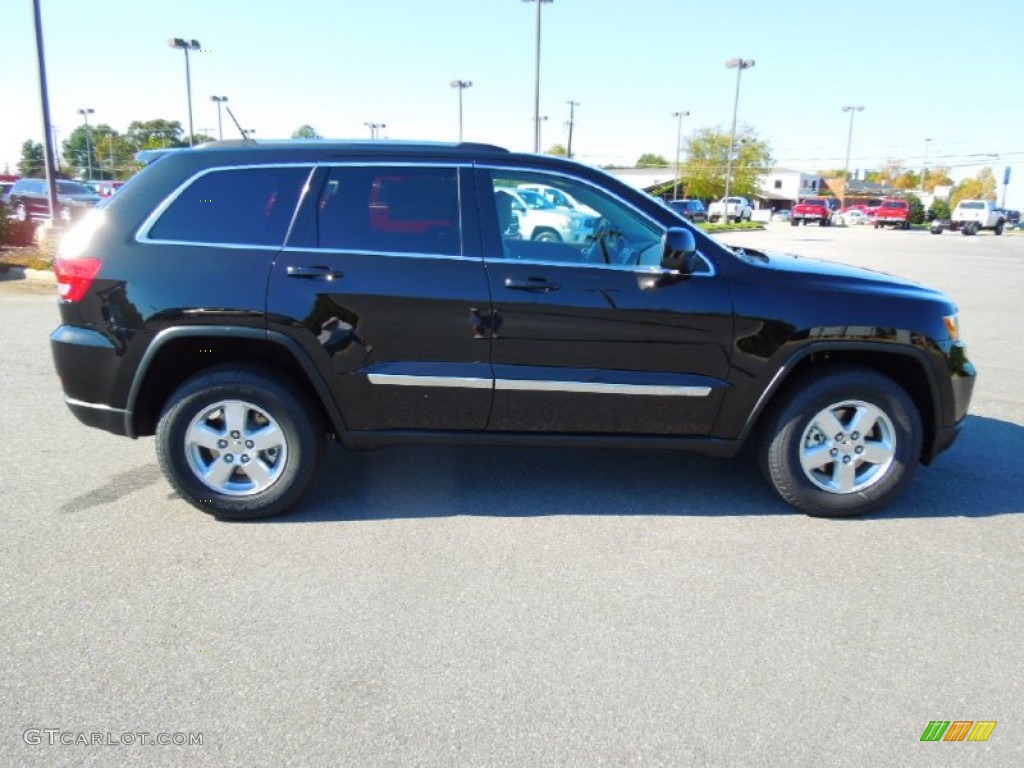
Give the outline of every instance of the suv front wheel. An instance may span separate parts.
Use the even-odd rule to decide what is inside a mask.
[[[911,480],[921,452],[922,428],[919,412],[906,391],[889,378],[869,369],[843,366],[823,371],[803,379],[769,416],[762,436],[761,467],[779,494],[792,505],[811,516],[842,517],[866,513],[882,507],[898,495]]]
[[[315,472],[323,451],[324,432],[312,409],[270,373],[254,367],[231,365],[207,370],[186,381],[170,397],[156,428],[157,453],[163,472],[177,492],[192,505],[221,519],[250,519],[267,517],[282,513],[298,500]]]

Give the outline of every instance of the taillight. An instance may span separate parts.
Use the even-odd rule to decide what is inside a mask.
[[[102,264],[101,259],[94,257],[87,257],[72,259],[64,259],[58,257],[55,261],[55,272],[58,288],[58,292],[62,300],[76,302],[82,300],[92,284]]]

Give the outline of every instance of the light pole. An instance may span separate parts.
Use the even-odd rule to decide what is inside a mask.
[[[96,111],[91,108],[81,108],[76,111],[83,116],[85,122],[87,147],[86,153],[87,165],[87,180],[91,180],[92,176],[91,153],[92,155],[91,144],[91,129],[89,125],[89,121],[88,116]]]
[[[185,56],[187,93],[188,105],[189,133],[189,147],[193,146],[193,118],[191,88],[189,54],[189,50],[200,50],[201,44],[195,39],[188,40],[180,38],[172,38],[168,40],[168,45],[173,48],[183,49]]]
[[[689,111],[678,111],[671,114],[677,119],[677,134],[675,164],[675,181],[673,193],[673,200],[678,200],[678,194],[680,175],[681,130],[682,122],[682,118],[690,115]]]
[[[855,113],[864,110],[864,105],[852,106],[854,105],[842,106],[842,111],[850,113],[847,148],[844,166],[844,180],[848,180],[849,176],[849,166],[852,141],[852,133]]]
[[[218,140],[223,141],[222,120],[222,105],[229,100],[226,96],[215,96],[211,96],[211,101],[216,102],[217,106],[218,122]]]
[[[569,100],[566,102],[570,107],[570,115],[568,123],[568,143],[566,153],[568,159],[572,159],[573,155],[572,148],[573,135],[575,122],[574,117],[575,108],[581,104],[574,100]]]
[[[541,117],[539,112],[540,104],[540,66],[541,44],[541,9],[543,3],[550,3],[554,0],[523,0],[523,2],[536,2],[536,36],[534,113],[535,132],[534,137],[534,153],[540,153],[541,143]]]
[[[734,58],[727,61],[725,65],[728,69],[737,68],[737,76],[733,115],[729,149],[727,160],[727,168],[725,188],[725,198],[729,197],[731,184],[732,158],[735,142],[741,75],[744,69],[751,68],[756,64],[753,59],[747,60],[740,58]],[[726,200],[726,214],[728,203]],[[728,220],[727,215],[724,219]]]
[[[371,140],[375,140],[379,138],[380,129],[388,127],[384,123],[370,122],[364,122],[364,125],[370,129]]]
[[[538,144],[540,141],[540,135],[541,137],[540,127],[542,123],[548,120],[548,115],[544,115],[539,117],[537,122],[538,128],[537,134],[537,138]]]
[[[921,191],[924,192],[927,172],[928,160],[928,155],[929,145],[932,139],[930,138],[925,138],[924,153],[924,161],[921,176]]]
[[[458,122],[459,128],[458,135],[460,144],[463,140],[463,91],[467,88],[472,87],[473,83],[467,80],[455,79],[450,82],[450,87],[458,89],[458,93],[459,117]]]

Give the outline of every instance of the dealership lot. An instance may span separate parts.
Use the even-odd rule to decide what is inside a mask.
[[[789,251],[881,269],[945,289],[961,306],[961,329],[980,374],[968,427],[956,447],[919,473],[907,495],[883,513],[847,522],[805,518],[775,497],[746,457],[730,462],[667,453],[404,447],[356,455],[333,450],[298,513],[261,523],[219,524],[176,499],[157,469],[152,438],[134,442],[80,427],[63,406],[46,339],[57,321],[51,289],[2,282],[0,521],[2,765],[176,765],[1019,765],[1024,761],[1021,561],[1024,556],[1024,396],[1024,350],[1018,342],[1024,292],[1024,237],[772,225],[764,232],[735,232],[722,238],[739,246]],[[27,728],[75,734],[202,733],[202,745],[73,745],[25,743]],[[931,720],[996,720],[999,724],[985,743],[920,743]]]

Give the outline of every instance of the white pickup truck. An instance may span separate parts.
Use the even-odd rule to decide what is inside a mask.
[[[711,203],[708,209],[708,220],[713,223],[724,217],[726,223],[733,221],[749,221],[753,214],[753,207],[746,197],[730,197]]]
[[[975,235],[982,229],[992,230],[995,235],[1002,235],[1005,223],[1005,215],[992,201],[976,199],[974,200],[962,200],[956,206],[948,223],[939,221],[933,222],[931,228],[932,234],[939,234],[946,227],[954,230],[958,229],[965,235]]]

